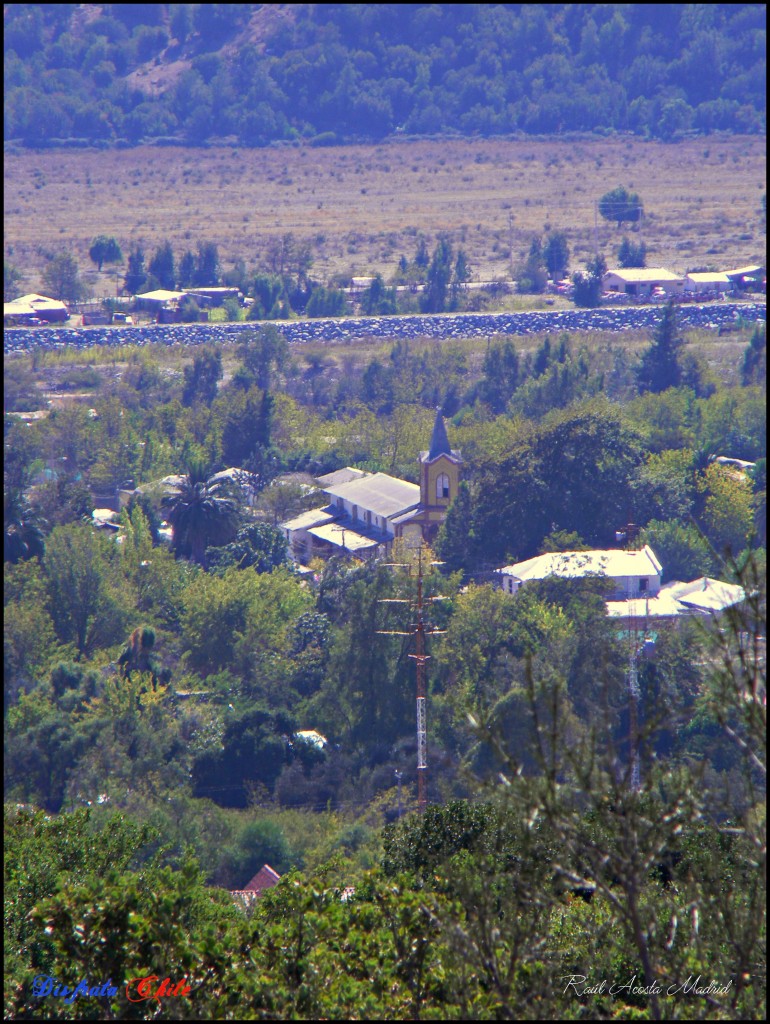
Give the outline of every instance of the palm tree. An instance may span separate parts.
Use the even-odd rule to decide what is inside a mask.
[[[44,556],[45,544],[43,529],[46,525],[28,499],[22,489],[15,487],[8,487],[4,492],[4,562],[16,563],[22,560]]]
[[[165,496],[162,503],[168,521],[172,528],[173,546],[176,553],[190,558],[198,564],[205,567],[207,546],[215,544],[220,545],[230,542],[236,533],[240,517],[240,504],[228,479],[209,478],[207,468],[202,461],[195,460],[190,462],[187,472],[174,492]]]

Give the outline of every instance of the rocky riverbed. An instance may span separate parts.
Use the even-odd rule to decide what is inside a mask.
[[[273,322],[290,343],[363,341],[370,338],[389,340],[424,337],[442,340],[501,335],[520,336],[556,332],[599,331],[619,332],[654,328],[662,315],[659,307],[646,306],[514,313],[474,313],[280,321]],[[96,345],[156,344],[183,345],[237,341],[243,333],[259,328],[258,322],[177,325],[105,326],[82,328],[59,326],[28,328],[5,328],[4,354],[40,349],[73,346],[83,348]],[[718,302],[701,305],[683,305],[677,308],[680,329],[704,328],[725,331],[744,322],[766,321],[766,304]]]

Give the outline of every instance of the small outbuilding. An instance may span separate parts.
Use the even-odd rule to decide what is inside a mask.
[[[688,272],[685,277],[685,290],[688,294],[701,295],[709,297],[719,296],[730,293],[734,290],[734,283],[725,272]]]
[[[749,291],[766,291],[766,267],[755,265],[750,265],[724,272],[738,290]]]

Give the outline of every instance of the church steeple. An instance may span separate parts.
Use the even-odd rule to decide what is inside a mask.
[[[440,408],[437,408],[436,417],[433,429],[429,450],[427,456],[427,461],[432,461],[440,455],[452,455],[444,420]]]

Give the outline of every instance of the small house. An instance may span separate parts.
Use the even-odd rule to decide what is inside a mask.
[[[611,599],[620,600],[631,597],[654,596],[660,591],[662,567],[649,545],[645,545],[641,550],[622,550],[616,549],[580,551],[550,552],[497,570],[500,588],[507,593],[516,594],[527,582],[554,577],[573,579],[596,577],[608,580],[612,585]]]
[[[63,322],[69,319],[69,312],[67,306],[61,301],[34,293],[31,293],[20,297],[9,303],[4,303],[4,322],[21,324]]]

